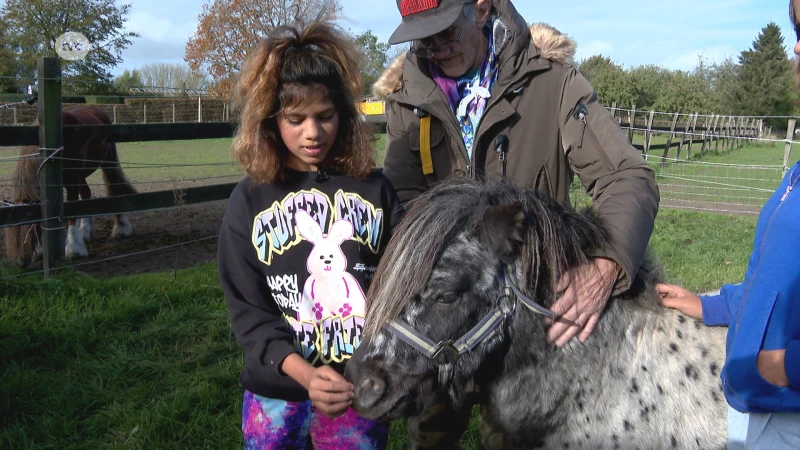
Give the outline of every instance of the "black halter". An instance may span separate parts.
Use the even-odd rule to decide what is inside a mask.
[[[400,319],[396,319],[387,323],[385,327],[401,340],[422,353],[438,364],[439,370],[438,380],[440,388],[445,386],[451,381],[453,374],[453,366],[460,356],[473,350],[477,345],[495,334],[508,316],[515,311],[517,302],[514,300],[512,309],[506,312],[500,307],[501,300],[505,298],[509,299],[516,298],[525,306],[534,312],[555,319],[557,314],[540,305],[520,291],[513,279],[515,268],[512,264],[503,268],[502,280],[504,285],[502,294],[498,295],[495,307],[474,327],[460,338],[441,341],[437,344]]]

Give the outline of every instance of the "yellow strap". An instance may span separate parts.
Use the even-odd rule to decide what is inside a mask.
[[[434,173],[431,153],[430,138],[430,133],[431,117],[430,115],[420,118],[420,153],[422,164],[422,170],[425,175],[429,175]]]

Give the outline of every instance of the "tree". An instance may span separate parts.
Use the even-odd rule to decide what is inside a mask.
[[[697,74],[678,70],[665,73],[662,84],[658,90],[652,108],[660,111],[685,113],[688,114],[698,112],[710,112],[711,104],[708,92],[708,86],[705,80]]]
[[[581,62],[579,66],[579,70],[590,82],[598,93],[600,100],[603,104],[608,106],[616,102],[619,107],[629,107],[636,102],[637,95],[630,81],[630,75],[618,65],[613,62],[610,58],[599,55],[595,55]]]
[[[752,48],[741,52],[740,57],[738,109],[739,113],[751,115],[790,115],[793,108],[792,78],[791,65],[787,55],[781,30],[775,22],[771,22],[761,30],[753,44]]]
[[[0,93],[7,93],[16,91],[18,84],[25,83],[21,80],[13,80],[17,75],[17,68],[16,53],[12,43],[8,40],[8,25],[0,16]]]
[[[137,70],[141,80],[142,85],[152,87],[162,87],[180,89],[206,89],[210,86],[210,81],[207,75],[198,74],[194,73],[188,65],[184,64],[154,63],[148,63]]]
[[[741,90],[739,86],[739,78],[740,66],[729,57],[720,62],[716,62],[709,65],[701,58],[695,71],[696,74],[704,79],[708,87],[709,105],[710,112],[733,114],[739,110],[739,94]]]
[[[83,91],[87,93],[98,93],[112,90],[110,83],[112,77],[110,70],[122,61],[121,54],[138,34],[124,29],[131,8],[130,4],[116,5],[114,0],[78,0],[64,1],[42,0],[7,0],[0,13],[8,28],[7,42],[15,51],[19,76],[33,76],[36,70],[38,58],[44,56],[56,57],[56,39],[67,31],[82,33],[90,41],[90,49],[85,59],[80,61],[62,60],[62,70],[65,77],[83,81],[80,83],[65,83],[64,91]]]
[[[279,26],[291,24],[298,20],[302,22],[308,22],[316,18],[333,19],[341,9],[338,0],[213,0],[213,3],[204,5],[198,20],[198,26],[194,34],[186,44],[184,59],[195,73],[207,73],[216,81],[220,90],[226,92],[230,89],[231,77],[240,71],[249,50],[253,47],[272,30]]]
[[[638,108],[645,109],[649,109],[653,108],[659,95],[664,83],[670,75],[670,71],[664,68],[653,65],[645,65],[633,68],[629,71],[630,79],[635,95],[635,103]]]
[[[143,85],[139,71],[135,69],[131,71],[126,69],[123,73],[118,76],[114,79],[114,85],[117,91],[122,94],[130,94],[130,88],[143,86]]]
[[[370,95],[372,86],[386,67],[388,63],[388,52],[390,47],[388,43],[380,43],[375,35],[369,30],[354,37],[355,44],[361,52],[362,56],[361,70],[363,91],[361,95]]]

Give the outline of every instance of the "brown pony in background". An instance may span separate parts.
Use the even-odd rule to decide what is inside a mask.
[[[99,168],[102,172],[108,196],[132,194],[137,192],[127,179],[120,164],[115,143],[88,143],[70,142],[65,139],[62,151],[54,155],[63,159],[63,181],[66,191],[66,201],[91,198],[91,189],[85,180]],[[38,175],[40,163],[38,146],[21,147],[20,155],[14,175],[12,202],[16,204],[36,203],[40,202]],[[36,223],[6,228],[6,251],[9,261],[23,268],[41,259],[41,223]],[[94,218],[68,219],[65,255],[69,259],[88,256],[85,243],[94,237]],[[97,107],[86,105],[79,105],[62,110],[62,125],[95,125],[112,124],[109,116]],[[114,218],[113,238],[131,235],[132,229],[125,215],[117,214]]]

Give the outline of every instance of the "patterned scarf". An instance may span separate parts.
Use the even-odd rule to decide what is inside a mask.
[[[429,62],[429,67],[435,82],[445,94],[449,101],[451,110],[455,113],[468,154],[471,159],[476,130],[491,95],[491,91],[497,79],[497,66],[498,60],[495,53],[495,45],[492,36],[492,24],[488,21],[483,31],[488,40],[487,53],[481,65],[472,76],[466,75],[456,79],[450,78],[440,72],[433,62]]]

